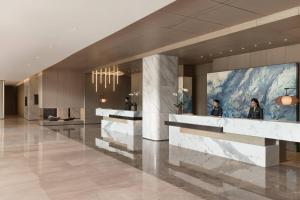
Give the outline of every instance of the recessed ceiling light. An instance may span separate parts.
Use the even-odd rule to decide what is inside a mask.
[[[244,46],[243,48],[242,46],[241,50],[245,50]]]
[[[205,57],[203,56],[199,57],[202,59]]]
[[[258,45],[256,44],[254,44],[255,49]]]
[[[289,40],[286,38],[285,37],[284,42],[287,42]]]
[[[232,48],[231,50],[230,48],[229,52],[233,52]]]
[[[267,43],[270,45],[273,43],[270,41]]]

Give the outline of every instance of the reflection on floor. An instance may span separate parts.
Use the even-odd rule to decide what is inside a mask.
[[[265,199],[300,199],[300,156],[296,153],[289,153],[289,161],[279,166],[263,168],[183,149],[168,145],[168,142],[155,142],[136,137],[132,138],[116,133],[100,133],[100,125],[52,127],[46,128],[34,123],[15,118],[0,121],[0,174],[2,178],[0,182],[0,199],[81,199],[176,199]],[[96,137],[98,142],[96,148],[95,141]]]

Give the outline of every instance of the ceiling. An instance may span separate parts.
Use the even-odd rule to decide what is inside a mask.
[[[154,50],[162,47],[210,33],[216,31],[221,30],[227,27],[239,24],[265,16],[277,12],[295,7],[300,5],[300,0],[216,0],[177,0],[177,1],[144,18],[117,32],[103,39],[76,53],[54,66],[57,67],[69,67],[82,69],[86,70],[111,63],[127,60],[128,61],[141,58],[138,55]]]
[[[57,39],[55,45],[60,42],[64,44],[57,47],[44,45],[41,51],[37,51],[29,56],[24,55],[31,52],[21,45],[22,51],[18,50],[19,54],[15,62],[32,64],[34,62],[35,69],[31,70],[33,66],[23,66],[10,71],[14,74],[16,69],[30,69],[30,72],[25,72],[30,75],[39,68],[51,67],[60,67],[84,70],[86,71],[93,68],[106,65],[112,63],[120,63],[140,59],[142,54],[158,52],[173,55],[178,55],[183,64],[197,64],[209,61],[216,57],[224,56],[239,53],[238,48],[243,52],[257,50],[264,48],[271,48],[275,46],[296,43],[300,42],[298,37],[300,25],[298,17],[281,20],[285,22],[272,23],[231,34],[225,34],[224,36],[200,42],[195,42],[192,44],[182,45],[177,47],[173,44],[181,43],[205,35],[224,30],[229,27],[264,17],[273,13],[296,7],[300,5],[300,0],[178,0],[157,11],[127,26],[122,22],[124,28],[112,34],[106,33],[99,36],[103,27],[107,28],[117,23],[119,28],[115,28],[114,30],[120,29],[122,20],[127,13],[131,14],[135,11],[126,12],[121,9],[117,10],[108,7],[104,9],[110,14],[111,10],[115,10],[116,15],[114,19],[105,21],[103,18],[103,23],[98,23],[99,18],[92,17],[92,24],[88,16],[95,10],[95,4],[86,8],[86,13],[77,12],[66,18],[78,20],[87,31],[81,34],[77,27],[72,25],[70,29],[66,29],[65,24],[71,24],[67,21],[59,23],[67,30],[62,31],[64,36],[62,40]],[[44,32],[49,32],[48,37],[62,32],[51,32],[55,26],[50,23],[44,23],[39,35],[34,35],[37,39],[42,36]],[[156,5],[151,8],[148,13],[172,1],[160,1],[156,0]],[[137,4],[137,10],[144,6],[146,1],[136,0]],[[89,46],[85,45],[86,48],[79,48],[80,45],[91,43],[93,39],[95,43]],[[48,60],[39,55],[38,52],[44,52],[45,57],[54,58]],[[23,61],[25,57],[32,57],[32,62]],[[70,52],[76,49],[82,49],[73,54]],[[68,55],[61,53],[61,51],[69,52]],[[269,40],[273,43],[270,45],[266,45]],[[255,44],[259,45],[254,48],[249,48]],[[26,45],[26,36],[22,40]],[[41,42],[37,41],[35,45],[39,46]],[[77,7],[85,5],[82,0],[82,4]],[[102,24],[98,27],[94,24]],[[81,40],[89,40],[85,43]],[[228,52],[233,48],[234,52]],[[91,15],[96,16],[97,12]],[[55,50],[48,52],[55,47]],[[284,41],[285,37],[289,40]],[[124,1],[118,1],[119,4]],[[115,1],[111,4],[116,4]]]
[[[124,1],[116,0],[16,0],[1,0],[0,15],[0,24],[1,28],[0,35],[0,71],[0,80],[6,80],[9,82],[20,81],[53,65],[91,44],[104,38],[165,6],[175,0],[151,0],[151,4],[148,0],[128,0]]]
[[[174,55],[179,57],[181,63],[186,64],[201,64],[211,62],[216,58],[240,54],[267,49],[290,45],[300,43],[300,15],[299,15],[265,25],[241,31],[221,37],[220,37],[196,44],[187,46],[169,51],[163,53],[169,55]]]

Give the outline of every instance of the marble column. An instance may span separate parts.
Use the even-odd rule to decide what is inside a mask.
[[[5,95],[4,97],[5,93],[4,95],[5,87],[5,82],[2,80],[0,80],[0,119],[4,119],[5,115],[4,105],[5,105],[4,99]]]
[[[168,120],[168,115],[171,113],[175,113],[176,110],[174,104],[176,104],[177,98],[173,95],[178,89],[178,59],[177,57],[161,55],[155,55],[143,58],[143,125],[143,137],[147,139],[154,140],[167,140],[169,137],[168,131],[168,127],[163,123]]]
[[[143,172],[145,172],[153,175],[157,175],[162,174],[164,175],[168,173],[166,170],[170,169],[164,166],[166,161],[169,160],[169,148],[168,141],[164,141],[162,142],[160,141],[142,140],[142,162]]]

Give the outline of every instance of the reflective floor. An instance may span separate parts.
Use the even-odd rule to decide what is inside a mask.
[[[181,199],[275,199],[300,199],[300,156],[296,153],[289,153],[289,161],[275,167],[263,168],[182,149],[168,145],[168,142],[155,142],[136,137],[121,136],[116,133],[106,133],[101,135],[99,125],[47,127],[41,127],[35,122],[29,122],[19,118],[10,118],[0,122],[0,200],[9,200],[23,199],[33,200],[54,199],[72,200],[83,199],[89,200],[98,199],[113,199],[132,200],[149,199],[153,200],[160,199]],[[98,142],[96,148],[95,143],[96,137]]]

